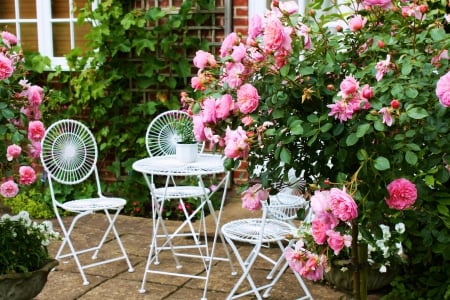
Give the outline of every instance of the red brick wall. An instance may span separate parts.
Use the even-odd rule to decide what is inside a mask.
[[[233,0],[233,27],[232,29],[234,32],[241,33],[244,35],[247,35],[248,27],[248,0]]]

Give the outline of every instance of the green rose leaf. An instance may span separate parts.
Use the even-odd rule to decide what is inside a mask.
[[[407,151],[405,154],[405,159],[410,165],[414,165],[416,164],[418,160],[417,156],[414,152],[410,151]]]
[[[380,156],[381,157],[377,157],[375,160],[374,166],[376,170],[382,171],[386,170],[390,168],[390,163],[388,159],[384,157]]]
[[[428,117],[429,114],[428,113],[425,109],[419,107],[415,107],[415,108],[410,109],[406,112],[408,116],[414,119],[422,119]]]
[[[358,138],[362,137],[368,132],[370,128],[370,124],[366,123],[366,124],[359,125],[356,132],[356,135]]]
[[[358,138],[357,134],[353,133],[349,135],[346,140],[346,145],[348,146],[352,146],[356,144],[359,138]]]
[[[291,153],[288,148],[284,147],[281,150],[280,154],[280,158],[282,162],[286,163],[290,163],[291,161],[291,157],[292,157]]]

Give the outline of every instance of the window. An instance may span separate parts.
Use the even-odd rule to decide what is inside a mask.
[[[81,26],[77,24],[77,15],[76,10],[84,6],[87,0],[54,0],[50,1],[26,0],[9,0],[7,1],[2,1],[0,12],[0,27],[1,31],[6,30],[16,35],[19,40],[24,51],[38,52],[42,55],[47,56],[51,58],[53,67],[60,65],[63,69],[67,69],[67,65],[64,55],[68,53],[72,48],[78,47],[84,50],[85,46],[84,36],[90,29],[92,24],[86,23]],[[94,1],[94,9],[98,2]]]

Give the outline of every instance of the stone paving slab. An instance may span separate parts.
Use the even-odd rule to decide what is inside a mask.
[[[199,299],[203,296],[204,280],[154,274],[148,274],[145,286],[146,292],[142,294],[139,291],[144,273],[151,235],[152,219],[133,217],[121,215],[115,223],[135,271],[129,274],[127,264],[123,260],[85,270],[90,285],[82,285],[82,279],[73,260],[61,260],[59,266],[49,275],[47,284],[42,292],[34,300],[63,300],[80,299],[84,300],[111,299],[132,299],[157,300],[168,299],[172,300]],[[231,289],[241,273],[240,269],[230,249],[235,268],[239,271],[237,276],[231,275],[231,269],[229,263],[224,261],[215,261],[208,286],[207,299],[225,299]],[[93,245],[101,232],[100,228],[106,225],[105,216],[101,214],[95,214],[86,217],[75,230],[73,237],[74,243],[78,245]],[[290,268],[283,276],[279,283],[274,287],[268,299],[296,299],[303,294]],[[347,299],[346,294],[335,290],[329,285],[307,281],[306,283],[315,299],[326,300]],[[224,207],[222,219],[222,224],[230,220],[248,217],[257,217],[259,213],[253,213],[241,208],[240,201],[231,200]],[[266,282],[266,277],[270,265],[258,262],[255,266],[254,278],[256,282]],[[204,272],[194,259],[183,258],[183,269],[200,274]],[[120,254],[116,242],[109,239],[105,246],[105,252],[100,252],[99,257]],[[168,268],[174,265],[167,252],[161,256],[161,263],[159,267]],[[213,236],[214,230],[212,217],[207,217],[208,236]],[[219,241],[216,248],[218,256],[225,257],[223,244]],[[50,245],[49,251],[54,256],[61,242],[55,242]],[[169,230],[179,225],[179,221],[167,221]],[[268,249],[275,258],[279,254],[277,249]],[[249,251],[249,245],[240,245],[242,252]],[[92,259],[87,255],[82,255],[81,260],[85,262]],[[55,230],[59,230],[56,219],[54,221]],[[252,295],[240,299],[255,299]],[[379,299],[379,296],[371,296],[370,299]],[[66,217],[66,222],[70,221],[71,217]]]

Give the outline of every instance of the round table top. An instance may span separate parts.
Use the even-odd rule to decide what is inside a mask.
[[[142,173],[156,175],[168,175],[181,176],[202,175],[224,173],[225,169],[223,163],[223,156],[218,154],[199,154],[197,161],[190,163],[185,163],[176,159],[175,155],[159,156],[150,157],[138,160],[139,161],[134,162],[132,166],[134,170]]]

